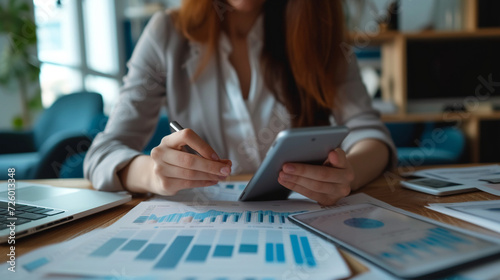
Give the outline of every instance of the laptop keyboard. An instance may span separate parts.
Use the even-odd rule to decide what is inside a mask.
[[[15,220],[9,220],[6,218],[13,217],[17,217],[17,221],[16,219],[14,224],[19,225],[23,224],[50,216],[58,215],[63,213],[66,211],[43,207],[16,203],[15,207],[13,207],[15,210],[15,216],[10,216],[8,210],[8,202],[0,201],[0,225],[7,225]]]

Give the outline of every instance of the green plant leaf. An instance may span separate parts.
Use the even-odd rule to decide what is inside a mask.
[[[40,88],[36,88],[34,92],[35,92],[33,96],[29,101],[28,103],[28,107],[32,112],[37,111],[43,108],[43,105],[41,96],[41,92]]]
[[[28,12],[30,11],[30,6],[26,3],[21,3],[18,7],[18,9],[19,11]]]
[[[18,116],[13,117],[12,121],[12,125],[13,129],[18,130],[22,130],[24,125],[21,116],[17,115]]]

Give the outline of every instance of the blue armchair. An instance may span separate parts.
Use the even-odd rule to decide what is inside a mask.
[[[398,165],[403,166],[414,166],[427,165],[448,164],[459,163],[463,155],[465,147],[465,137],[462,131],[454,127],[448,126],[442,127],[438,127],[433,123],[418,124],[416,123],[388,123],[387,126],[397,148],[398,156]]]
[[[82,153],[75,154],[67,158],[62,165],[59,175],[60,178],[83,178],[83,162],[87,152],[80,152]],[[161,115],[158,122],[155,132],[146,147],[144,148],[143,153],[149,155],[152,149],[160,144],[163,137],[170,134],[169,118],[165,115]],[[92,126],[92,132],[90,135],[92,139],[98,134],[96,133],[103,131],[109,118],[104,115],[100,115],[102,116],[97,117]]]
[[[95,117],[103,113],[103,102],[101,94],[90,92],[78,92],[61,97],[49,108],[43,112],[31,131],[19,132],[0,132],[0,170],[6,170],[10,168],[16,168],[16,179],[32,179],[57,178],[62,164],[68,156],[87,150],[91,142],[89,135],[89,130]],[[0,180],[7,180],[7,172],[0,173]]]

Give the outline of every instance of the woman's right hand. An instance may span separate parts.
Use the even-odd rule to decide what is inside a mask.
[[[154,192],[163,195],[174,195],[180,190],[184,189],[209,186],[215,184],[220,180],[224,180],[231,172],[231,166],[232,164],[230,160],[221,160],[214,150],[191,129],[184,129],[164,137],[159,146],[155,147],[151,152],[151,156],[154,162],[153,173],[153,184]],[[188,145],[193,149],[203,157],[182,151],[182,146]]]
[[[231,168],[232,164],[230,160],[220,159],[214,150],[191,129],[184,129],[164,137],[159,145],[152,150],[150,157],[144,156],[140,156],[136,158],[126,167],[120,173],[120,177],[125,188],[133,192],[152,192],[157,194],[170,196],[175,194],[180,190],[185,189],[209,186],[215,184],[220,180],[224,180],[231,172]],[[188,145],[193,149],[197,151],[202,157],[181,150],[184,145]],[[148,178],[146,181],[147,186],[141,185],[135,176],[140,176],[148,173]]]

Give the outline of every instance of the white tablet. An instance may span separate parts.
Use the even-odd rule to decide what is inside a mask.
[[[329,152],[339,147],[343,140],[347,135],[349,131],[345,126],[331,127],[333,126],[325,126],[321,127],[312,127],[291,129],[280,132],[275,139],[262,163],[240,196],[239,201],[245,201],[268,200],[280,200],[287,199],[291,192],[290,190],[280,185],[278,181],[278,177],[283,165],[288,162],[297,162],[321,165],[325,162]]]
[[[439,180],[431,178],[422,178],[418,179],[410,180],[400,182],[403,187],[414,190],[438,196],[441,196],[455,194],[469,192],[477,190],[477,188],[470,184],[463,184],[447,181]]]
[[[409,278],[414,278],[441,274],[445,275],[450,269],[472,263],[479,260],[500,255],[500,240],[484,236],[442,224],[427,218],[404,211],[397,212],[371,204],[354,205],[299,214],[291,215],[290,220],[323,237],[338,244],[370,261],[398,277]]]

